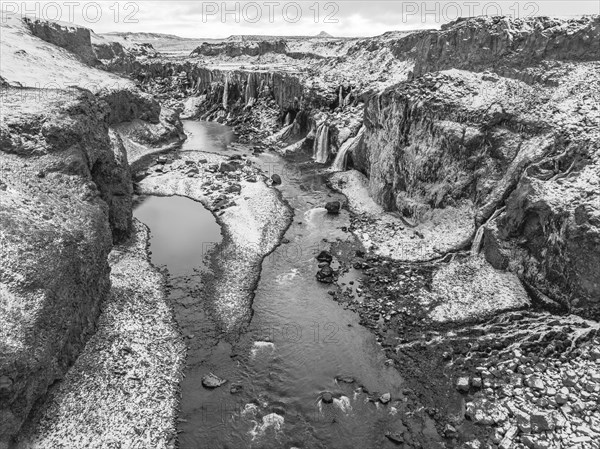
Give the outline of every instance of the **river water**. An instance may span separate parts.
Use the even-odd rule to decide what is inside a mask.
[[[327,187],[325,174],[320,172],[307,160],[288,161],[270,153],[251,158],[268,174],[279,173],[284,181],[278,188],[294,210],[294,219],[285,236],[286,242],[264,260],[253,304],[254,315],[245,332],[232,340],[219,334],[206,311],[202,288],[206,273],[206,241],[218,243],[220,237],[214,217],[199,204],[184,198],[144,198],[135,210],[135,215],[149,226],[152,232],[151,245],[153,262],[169,269],[171,287],[169,295],[188,346],[186,377],[182,386],[179,444],[181,448],[364,448],[395,447],[383,434],[398,418],[392,403],[385,405],[368,399],[369,395],[387,393],[396,399],[405,386],[395,368],[386,366],[383,352],[372,334],[358,323],[358,315],[340,306],[328,293],[333,287],[316,282],[317,262],[314,255],[334,241],[354,244],[352,235],[341,229],[350,225],[348,213],[344,210],[337,216],[327,215],[322,205],[340,196]],[[182,151],[209,151],[227,155],[247,151],[236,144],[234,151],[226,146],[235,139],[229,128],[212,123],[186,121],[184,125],[189,138]],[[203,388],[199,379],[209,372],[227,380],[227,384],[212,390]],[[321,400],[322,392],[332,392],[334,402],[328,405]],[[356,382],[335,381],[338,376],[352,377]]]

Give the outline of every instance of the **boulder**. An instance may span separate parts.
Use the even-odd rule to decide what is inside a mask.
[[[282,183],[282,179],[281,179],[280,175],[276,174],[274,174],[271,176],[272,184],[275,185],[279,185]]]
[[[334,281],[334,275],[335,273],[333,269],[328,265],[324,267],[323,267],[317,272],[316,277],[319,282],[326,283],[333,283]]]
[[[322,250],[316,257],[316,259],[320,262],[332,263],[333,258],[330,252],[325,250]]]
[[[331,201],[333,202],[328,202],[324,205],[326,209],[328,214],[339,214],[341,206],[341,203],[338,201]]]
[[[328,392],[324,392],[323,394],[322,392],[321,398],[323,402],[324,403],[329,404],[333,402],[333,397],[332,393]]]

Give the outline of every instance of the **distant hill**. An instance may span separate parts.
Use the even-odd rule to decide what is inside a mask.
[[[110,36],[119,37],[125,39],[129,39],[138,41],[141,40],[157,40],[161,39],[180,40],[195,40],[197,39],[184,38],[176,35],[160,33],[138,32],[109,32],[101,34],[104,36]]]
[[[330,34],[324,31],[321,31],[320,33],[316,35],[316,37],[321,38],[332,38],[334,37]]]

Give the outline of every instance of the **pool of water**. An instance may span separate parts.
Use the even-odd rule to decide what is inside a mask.
[[[358,316],[334,302],[328,292],[333,287],[316,282],[317,262],[314,255],[334,241],[355,245],[352,235],[341,229],[350,225],[347,211],[335,216],[328,215],[322,205],[341,196],[327,188],[326,175],[305,161],[288,162],[273,154],[264,154],[251,159],[268,174],[279,173],[284,181],[279,188],[283,197],[294,208],[294,220],[284,237],[289,240],[264,260],[253,304],[253,318],[246,331],[232,340],[221,335],[212,321],[207,303],[211,300],[202,296],[205,277],[197,268],[204,261],[203,241],[218,238],[213,217],[200,204],[177,198],[147,198],[136,208],[136,216],[150,226],[152,233],[151,248],[155,263],[166,265],[171,274],[169,298],[175,306],[176,316],[188,344],[186,377],[182,385],[179,444],[182,449],[211,448],[363,448],[395,447],[384,435],[386,429],[396,419],[393,407],[368,400],[368,392],[388,393],[397,398],[404,387],[402,379],[394,368],[386,366],[383,352],[372,334],[358,323]],[[187,141],[185,151],[211,150],[228,154],[232,151],[211,143],[229,135],[230,130],[220,124],[187,121],[185,131],[196,137]],[[224,386],[210,391],[201,386],[201,376],[209,372],[228,380]],[[332,404],[322,403],[321,396],[324,391],[332,392],[335,398]],[[355,382],[347,383],[335,381],[338,376],[353,377]],[[211,279],[218,282],[218,272]]]
[[[142,196],[137,198],[134,210],[134,216],[151,228],[151,237],[150,244],[152,253],[151,260],[155,266],[166,266],[171,275],[183,275],[197,268],[206,266],[206,256],[214,246],[221,242],[221,232],[220,228],[211,212],[204,208],[202,204],[188,198],[179,196],[162,197],[156,196]]]
[[[192,120],[182,120],[187,138],[180,150],[181,152],[202,150],[201,151],[220,153],[228,150],[228,145],[236,141],[236,136],[231,128],[217,123]]]

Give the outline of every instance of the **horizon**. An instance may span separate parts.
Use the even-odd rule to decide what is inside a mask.
[[[98,34],[121,33],[142,33],[167,34],[187,39],[226,39],[231,36],[255,35],[274,36],[302,36],[313,37],[321,32],[325,32],[336,38],[357,38],[374,36],[393,31],[410,31],[437,28],[446,23],[462,18],[499,15],[523,18],[534,16],[546,16],[566,19],[600,13],[600,3],[593,0],[532,2],[498,1],[494,2],[450,1],[401,2],[386,0],[366,3],[350,0],[337,2],[202,2],[185,1],[97,2],[1,2],[3,21],[6,15],[19,15],[46,20],[66,22],[91,29]],[[267,34],[261,33],[267,26],[273,31]]]

